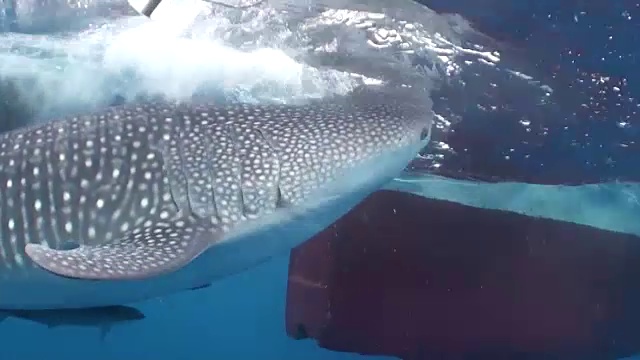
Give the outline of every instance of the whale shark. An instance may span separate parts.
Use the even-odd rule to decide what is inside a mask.
[[[333,223],[361,201],[397,176],[429,141],[433,116],[427,92],[403,86],[365,86],[346,95],[337,95],[296,104],[267,104],[151,101],[110,107],[95,112],[69,117],[0,134],[0,309],[44,309],[94,307],[130,303],[185,290],[203,287],[217,279],[243,271],[295,247]]]

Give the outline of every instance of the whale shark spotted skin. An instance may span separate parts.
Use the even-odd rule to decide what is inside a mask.
[[[156,102],[112,107],[99,112],[62,119],[0,135],[0,308],[49,308],[101,306],[131,302],[204,285],[216,279],[242,270],[298,245],[326,227],[374,191],[396,176],[428,141],[432,117],[429,107],[401,92],[367,89],[352,93],[298,105],[175,103]]]

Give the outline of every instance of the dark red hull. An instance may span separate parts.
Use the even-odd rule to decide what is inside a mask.
[[[556,358],[607,359],[632,354],[640,347],[640,269],[640,237],[554,220],[535,218],[504,211],[482,209],[396,192],[382,191],[375,194],[338,222],[291,253],[287,302],[287,332],[293,338],[314,337],[320,346],[328,349],[366,354],[391,355],[407,359],[503,358],[510,359],[546,354]]]

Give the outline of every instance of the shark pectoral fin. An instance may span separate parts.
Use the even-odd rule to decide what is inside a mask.
[[[167,273],[183,267],[205,250],[217,239],[217,233],[201,227],[191,225],[187,222],[182,220],[171,223],[159,223],[147,228],[138,228],[134,229],[121,238],[97,246],[82,246],[69,250],[58,250],[49,248],[39,244],[27,244],[25,249],[28,256],[39,266],[55,274],[70,278],[100,280],[143,279]]]

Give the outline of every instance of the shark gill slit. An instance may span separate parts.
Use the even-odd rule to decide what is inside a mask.
[[[286,207],[282,194],[281,185],[281,165],[282,161],[280,158],[280,152],[271,139],[266,135],[264,130],[258,127],[256,130],[274,156],[277,162],[277,168],[275,172],[276,176],[274,180],[275,194],[275,203],[274,205],[275,209],[281,209]]]
[[[214,191],[216,184],[216,170],[214,167],[213,152],[216,150],[213,148],[213,144],[212,140],[214,135],[211,125],[204,128],[204,141],[206,161],[208,171],[209,175],[209,182],[211,194],[210,194],[212,203],[211,205],[212,209],[212,213],[210,217],[210,222],[216,224],[220,221],[219,215],[219,211],[217,203],[217,198]]]

